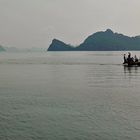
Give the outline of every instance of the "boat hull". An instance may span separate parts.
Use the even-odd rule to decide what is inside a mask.
[[[123,63],[124,66],[140,66],[140,62],[132,62],[130,63]]]

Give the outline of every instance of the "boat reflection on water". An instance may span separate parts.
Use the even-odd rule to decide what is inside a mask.
[[[124,73],[138,73],[138,69],[140,69],[140,67],[138,66],[125,66],[124,64]]]

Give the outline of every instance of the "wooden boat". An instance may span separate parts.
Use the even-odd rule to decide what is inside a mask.
[[[128,53],[128,57],[126,59],[126,54],[124,54],[124,61],[123,65],[126,66],[140,66],[140,61],[137,57],[136,55],[133,57],[131,57],[131,53],[129,51]]]
[[[125,66],[140,66],[140,61],[136,62],[126,62],[122,64]]]

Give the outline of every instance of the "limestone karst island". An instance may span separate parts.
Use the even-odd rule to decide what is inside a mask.
[[[104,31],[97,32],[93,34],[88,37],[79,45],[75,47],[67,44],[57,39],[53,39],[52,43],[51,44],[48,49],[48,51],[117,51],[134,50],[140,50],[140,36],[131,37],[118,33],[113,32],[111,29],[106,29],[108,30]]]

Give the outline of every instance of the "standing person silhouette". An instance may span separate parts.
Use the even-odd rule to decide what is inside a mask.
[[[132,58],[131,57],[131,53],[129,51],[128,53],[128,59]]]
[[[124,54],[124,64],[127,63],[126,54]]]
[[[128,51],[128,56],[127,61],[128,65],[131,65],[132,63],[131,53],[129,52]]]
[[[135,54],[134,60],[135,58],[135,62],[138,62],[138,59],[136,55]]]

